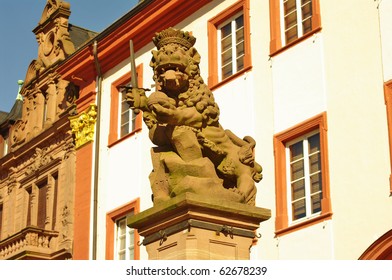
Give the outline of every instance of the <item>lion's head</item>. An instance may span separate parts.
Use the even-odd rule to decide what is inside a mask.
[[[156,83],[157,90],[165,92],[170,97],[175,99],[178,107],[195,107],[199,113],[203,115],[205,125],[217,124],[219,119],[219,109],[210,90],[204,82],[200,74],[200,70],[199,66],[200,60],[200,55],[193,46],[196,40],[190,33],[172,28],[169,28],[157,34],[152,40],[158,49],[151,52],[153,56],[150,65],[153,68],[154,74],[153,78]]]

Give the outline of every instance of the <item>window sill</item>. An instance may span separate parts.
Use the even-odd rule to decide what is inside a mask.
[[[313,225],[322,222],[326,220],[330,220],[332,217],[332,212],[328,212],[328,213],[321,214],[320,216],[314,217],[304,221],[291,225],[288,227],[275,231],[275,235],[276,237],[291,233],[296,231]]]
[[[286,45],[275,50],[270,53],[270,57],[272,57],[279,54],[279,53],[283,52],[288,49],[296,45],[310,37],[317,33],[321,31],[321,29],[323,28],[319,27],[311,31],[309,31],[309,32]]]
[[[122,142],[131,137],[134,136],[134,135],[142,130],[142,128],[138,128],[134,130],[128,134],[108,144],[108,148],[110,148],[116,145],[121,142]]]
[[[212,85],[209,85],[210,90],[214,90],[228,83],[233,80],[242,75],[246,72],[250,71],[252,68],[252,66],[250,65],[241,70],[236,73],[225,79],[224,80]]]

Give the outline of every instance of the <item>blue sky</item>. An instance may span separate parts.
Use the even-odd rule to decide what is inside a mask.
[[[17,80],[24,80],[26,74],[27,68],[32,60],[37,58],[38,45],[32,30],[37,26],[47,1],[48,0],[0,0],[0,107],[0,111],[10,111],[17,95],[18,87]],[[101,32],[130,10],[137,4],[138,0],[67,0],[71,7],[70,23],[98,32]]]

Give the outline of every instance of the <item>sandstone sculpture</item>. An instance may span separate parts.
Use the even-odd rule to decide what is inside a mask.
[[[199,70],[200,56],[194,46],[196,39],[189,33],[171,27],[155,35],[153,41],[157,49],[152,51],[153,56],[150,65],[153,69],[156,86],[156,91],[147,96],[145,89],[134,87],[125,87],[127,94],[127,102],[135,112],[143,111],[143,119],[149,130],[149,137],[156,146],[151,149],[153,169],[149,177],[153,194],[153,200],[155,204],[169,199],[185,192],[191,192],[226,200],[254,205],[256,194],[255,182],[259,182],[262,178],[262,168],[255,160],[254,155],[255,141],[250,135],[241,139],[229,130],[224,130],[219,122],[219,110],[211,91],[203,81]]]

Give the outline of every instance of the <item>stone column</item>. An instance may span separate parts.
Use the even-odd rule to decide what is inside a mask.
[[[49,126],[54,122],[56,117],[57,101],[57,95],[56,82],[54,78],[55,77],[51,77],[48,82],[48,87],[46,91],[46,113],[44,117],[47,119],[42,120],[45,122],[45,126]]]
[[[236,260],[246,260],[250,258],[250,249],[260,223],[270,218],[270,210],[262,208],[207,197],[188,192],[166,201],[129,218],[127,222],[128,226],[137,229],[139,234],[144,237],[143,244],[146,248],[150,260],[221,260],[225,259]]]

